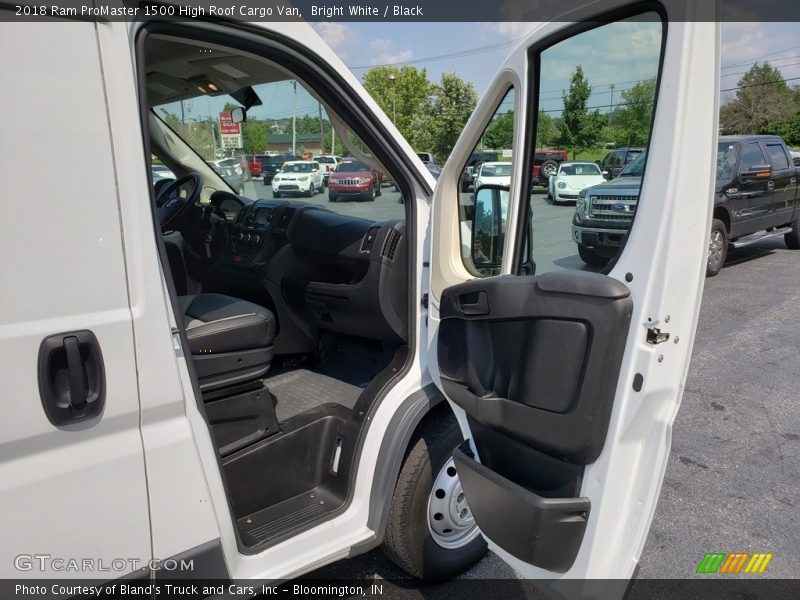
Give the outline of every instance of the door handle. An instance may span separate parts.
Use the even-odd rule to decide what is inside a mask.
[[[477,315],[485,315],[489,314],[489,310],[488,297],[485,291],[478,291],[476,292],[469,292],[460,294],[458,298],[459,306],[462,314],[474,316]]]
[[[98,416],[104,408],[105,394],[105,383],[104,366],[99,344],[93,332],[86,330],[51,335],[44,339],[40,345],[38,357],[38,379],[40,396],[45,413],[52,424],[58,426],[83,421]]]

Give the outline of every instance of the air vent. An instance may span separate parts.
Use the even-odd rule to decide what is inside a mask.
[[[384,243],[381,253],[382,256],[393,261],[395,258],[396,253],[402,234],[392,227],[389,231]]]
[[[375,242],[375,239],[380,228],[379,226],[371,226],[367,231],[362,242],[361,249],[360,251],[363,253],[369,253],[371,252]]]

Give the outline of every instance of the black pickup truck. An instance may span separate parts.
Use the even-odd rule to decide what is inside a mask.
[[[715,276],[724,264],[729,246],[742,247],[769,237],[784,236],[786,245],[791,249],[800,249],[800,195],[797,190],[800,172],[783,140],[775,136],[721,136],[718,143],[717,168],[712,227],[710,233],[706,275]],[[615,255],[627,235],[635,214],[646,156],[644,152],[612,180],[580,192],[572,225],[572,240],[577,243],[580,257],[588,264],[602,266]]]

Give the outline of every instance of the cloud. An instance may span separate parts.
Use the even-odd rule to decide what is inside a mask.
[[[347,56],[347,45],[354,37],[354,33],[350,27],[341,23],[329,22],[314,23],[315,27],[322,38],[330,47],[342,57]]]
[[[499,35],[506,40],[516,40],[527,36],[540,23],[528,22],[496,22],[496,23],[486,23],[486,29],[491,32]]]
[[[392,40],[377,38],[370,43],[370,46],[373,51],[373,57],[370,61],[370,65],[377,65],[390,64],[404,62],[411,60],[413,56],[413,51],[408,49],[397,52],[393,52],[392,48],[393,44]]]

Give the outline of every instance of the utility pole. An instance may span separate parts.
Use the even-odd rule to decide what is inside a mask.
[[[324,153],[324,130],[322,116],[322,110],[321,103],[318,102],[319,119],[320,135],[320,153]]]
[[[611,124],[613,115],[613,105],[614,93],[615,85],[613,82],[610,86],[611,93],[610,106],[608,121],[608,125],[610,128]]]
[[[297,81],[293,79],[293,106],[292,129],[292,157],[296,156],[296,121],[297,99],[297,93],[296,89],[297,85]]]

